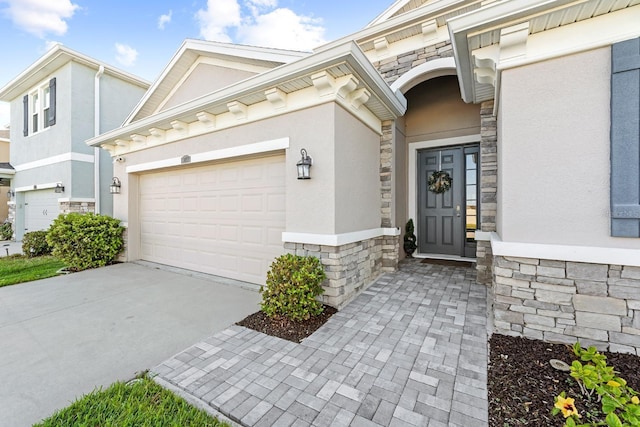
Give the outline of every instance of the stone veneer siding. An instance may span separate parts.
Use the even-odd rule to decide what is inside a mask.
[[[284,244],[285,250],[291,253],[302,256],[314,256],[320,259],[328,279],[323,283],[324,293],[322,297],[322,302],[336,308],[341,308],[354,298],[357,294],[368,286],[384,271],[388,271],[388,268],[383,267],[383,251],[388,251],[392,248],[397,254],[398,246],[398,239],[394,236],[384,236],[339,246],[329,246],[288,242]]]
[[[454,56],[450,41],[446,41],[425,47],[381,60],[373,62],[374,66],[389,85],[411,69],[422,64],[435,59]]]
[[[481,175],[480,180],[480,230],[484,232],[496,232],[497,196],[497,120],[493,114],[494,100],[481,103],[481,111],[480,171]],[[477,241],[476,256],[477,282],[488,285],[492,283],[492,257],[491,243],[487,241]]]
[[[95,213],[95,202],[85,202],[71,201],[69,202],[60,202],[59,205],[60,213],[65,214],[74,212],[75,213],[90,213],[88,212]]]
[[[493,310],[495,331],[504,334],[521,336],[548,341],[571,344],[579,340],[583,346],[594,345],[600,349],[640,355],[640,267],[572,262],[564,261],[494,256]]]

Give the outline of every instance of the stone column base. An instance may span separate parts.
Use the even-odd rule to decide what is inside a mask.
[[[392,271],[397,268],[399,240],[397,236],[383,236],[338,246],[329,246],[287,242],[283,245],[288,252],[302,256],[314,256],[320,259],[328,279],[323,283],[324,293],[322,297],[322,302],[333,307],[340,309],[374,281],[383,271]]]
[[[494,260],[493,306],[495,331],[502,334],[521,336],[548,341],[571,344],[580,341],[583,347],[593,345],[599,349],[640,355],[640,267],[496,256]]]

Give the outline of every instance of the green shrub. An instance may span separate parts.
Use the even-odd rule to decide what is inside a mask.
[[[290,254],[285,254],[275,259],[267,275],[266,287],[261,287],[260,292],[262,296],[261,310],[271,318],[283,317],[296,321],[307,320],[311,317],[321,314],[324,309],[323,304],[315,298],[324,292],[321,284],[326,278],[323,268],[318,258],[307,256],[298,256]]]
[[[120,224],[120,220],[105,215],[72,213],[60,215],[53,223],[47,235],[47,241],[53,249],[53,255],[66,263],[69,269],[77,271],[104,266],[112,262],[123,248],[123,233],[124,229]]]
[[[13,236],[12,224],[8,222],[3,222],[5,223],[0,224],[0,240],[8,240],[12,238]]]
[[[36,231],[25,233],[23,237],[22,244],[22,250],[25,255],[34,257],[39,256],[51,254],[52,250],[46,239],[47,231],[41,230],[43,231]]]

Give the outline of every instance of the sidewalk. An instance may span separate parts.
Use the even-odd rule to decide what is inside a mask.
[[[486,288],[475,283],[475,269],[425,264],[411,260],[401,264],[400,271],[384,275],[315,333],[299,345],[237,326],[232,326],[182,352],[153,369],[160,382],[164,381],[244,426],[482,426],[487,425],[487,337]]]

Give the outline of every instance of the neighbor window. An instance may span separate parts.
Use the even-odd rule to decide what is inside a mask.
[[[34,133],[47,128],[55,124],[56,119],[55,114],[56,90],[56,79],[54,78],[32,91],[29,95],[25,95],[23,102],[24,106],[24,136]]]

